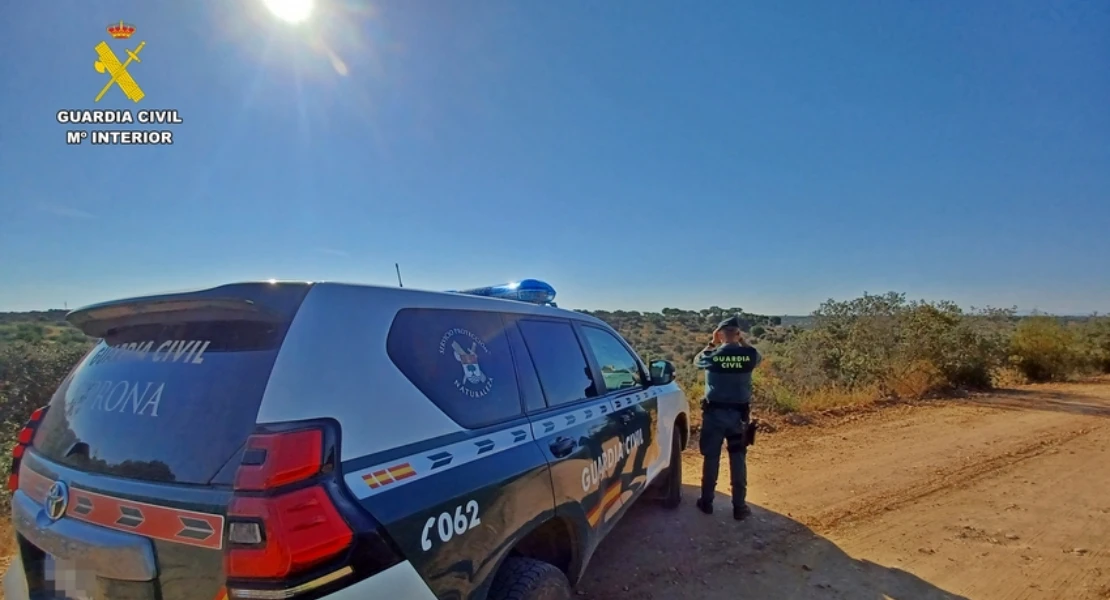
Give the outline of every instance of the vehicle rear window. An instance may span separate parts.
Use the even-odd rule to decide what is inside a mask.
[[[406,377],[429,399],[461,426],[473,429],[522,416],[522,410],[513,361],[505,330],[506,325],[499,313],[441,309],[404,309],[396,316],[387,339],[387,351],[391,359]]]
[[[207,484],[238,451],[254,428],[265,388],[285,332],[285,325],[252,320],[228,320],[193,322],[181,320],[171,324],[136,325],[108,332],[55,395],[34,442],[38,451],[48,458],[82,470],[142,480],[194,484]]]

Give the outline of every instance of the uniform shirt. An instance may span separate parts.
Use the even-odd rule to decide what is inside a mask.
[[[706,349],[695,358],[695,367],[706,371],[705,387],[707,400],[714,403],[735,404],[750,404],[752,393],[752,372],[761,361],[761,355],[755,348],[734,343],[722,345],[714,349]]]

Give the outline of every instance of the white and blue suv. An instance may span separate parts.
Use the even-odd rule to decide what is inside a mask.
[[[103,303],[73,311],[67,319],[98,342],[63,382],[48,406],[35,412],[19,440],[10,481],[18,553],[3,581],[7,599],[67,597],[111,600],[330,599],[568,599],[598,545],[631,504],[646,492],[671,509],[681,502],[681,452],[689,439],[687,398],[673,380],[674,366],[663,360],[646,365],[613,329],[600,320],[550,305],[467,294],[343,284],[257,282]]]

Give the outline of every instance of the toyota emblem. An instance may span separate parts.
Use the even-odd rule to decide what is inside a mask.
[[[68,504],[68,490],[66,485],[60,481],[56,481],[50,488],[45,500],[45,510],[47,515],[52,521],[56,521],[61,518],[65,514]]]

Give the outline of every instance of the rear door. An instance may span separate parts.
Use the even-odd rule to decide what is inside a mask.
[[[96,306],[74,312],[70,319],[88,334],[102,338],[57,391],[20,466],[20,488],[12,501],[22,560],[31,592],[55,589],[75,598],[143,598],[175,600],[216,598],[223,580],[224,521],[234,470],[255,424],[262,396],[289,324],[308,289],[307,284],[245,284],[171,296],[151,297]],[[59,489],[65,501],[58,519],[44,519],[42,509],[49,493],[57,500]]]
[[[395,316],[385,343],[390,360],[421,393],[464,429],[456,433],[435,437],[343,464],[363,506],[381,521],[398,547],[439,598],[482,598],[505,554],[533,528],[553,517],[554,507],[547,462],[534,441],[517,383],[513,350],[500,312],[437,308],[405,308]],[[395,426],[419,428],[420,422],[398,421]]]
[[[586,540],[583,566],[602,537],[606,513],[621,497],[620,473],[627,453],[623,433],[627,427],[614,413],[613,404],[599,394],[599,377],[588,361],[571,321],[529,317],[516,321],[528,361],[520,363],[522,382],[534,377],[542,390],[544,401],[541,406],[533,406],[530,415],[536,440],[549,462],[557,512],[578,525],[577,539]]]

